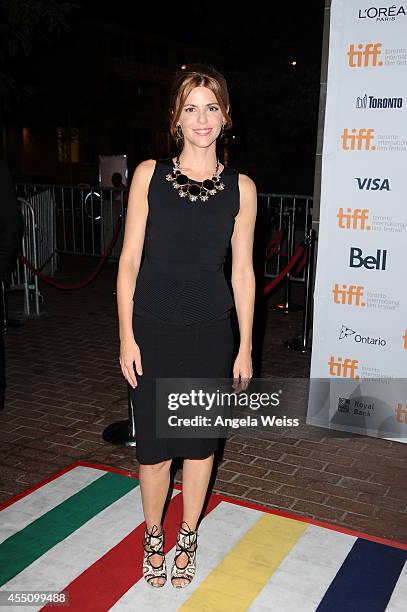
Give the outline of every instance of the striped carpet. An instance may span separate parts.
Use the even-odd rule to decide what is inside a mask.
[[[105,610],[208,612],[238,611],[271,612],[404,612],[407,608],[407,545],[378,539],[256,505],[212,494],[199,530],[196,578],[188,588],[175,590],[168,581],[163,589],[151,589],[142,578],[142,540],[144,528],[139,482],[131,473],[103,466],[77,462],[0,505],[0,599],[2,607],[9,593],[55,591],[68,593],[69,603],[62,607],[43,602],[28,606],[10,602],[6,609],[23,611],[46,609],[101,612]],[[173,493],[164,522],[166,538],[167,568],[171,566],[182,508],[182,493],[177,487]]]

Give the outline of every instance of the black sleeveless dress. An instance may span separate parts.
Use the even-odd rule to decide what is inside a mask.
[[[175,457],[204,458],[217,451],[219,438],[162,438],[156,436],[155,378],[227,378],[232,375],[233,339],[230,313],[234,305],[233,297],[225,278],[223,266],[240,204],[237,172],[225,166],[220,176],[225,188],[203,202],[199,200],[192,202],[187,198],[181,198],[166,177],[173,169],[172,158],[158,159],[149,185],[148,198],[149,209],[145,233],[144,256],[137,278],[133,301],[133,330],[135,340],[140,347],[143,375],[136,375],[138,384],[136,388],[129,387],[136,423],[136,458],[141,463],[151,464]]]

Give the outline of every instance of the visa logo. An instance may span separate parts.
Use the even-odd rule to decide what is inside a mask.
[[[374,190],[372,191],[381,190],[379,191],[385,190],[390,191],[389,179],[385,178],[386,179],[376,178],[365,178],[355,177],[359,190]]]

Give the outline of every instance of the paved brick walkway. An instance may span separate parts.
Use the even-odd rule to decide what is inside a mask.
[[[109,264],[89,287],[75,291],[60,291],[41,283],[41,290],[45,298],[44,313],[39,319],[27,319],[22,327],[11,329],[5,334],[7,388],[5,409],[0,414],[0,463],[1,467],[0,502],[64,466],[79,459],[138,471],[133,449],[114,446],[104,441],[100,434],[109,423],[125,419],[127,414],[127,390],[118,362],[118,339],[115,295],[116,264]],[[405,467],[407,445],[358,436],[350,438],[340,434],[330,438],[322,428],[317,437],[245,436],[235,434],[228,440],[213,483],[215,491],[346,526],[366,533],[407,542],[407,472]],[[308,377],[310,357],[288,351],[282,341],[300,334],[302,313],[283,314],[269,309],[264,347],[262,376]],[[96,265],[96,260],[67,258],[61,265],[60,281],[67,283],[79,281]],[[10,315],[15,315],[23,307],[20,293],[9,296]],[[180,464],[173,463],[176,480],[181,481]],[[276,294],[269,299],[270,304],[276,302]],[[306,402],[305,395],[297,401]]]

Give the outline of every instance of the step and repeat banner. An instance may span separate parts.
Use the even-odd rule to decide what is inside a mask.
[[[361,434],[407,441],[407,89],[407,3],[367,0],[332,0],[331,12],[327,92],[322,163],[320,219],[314,299],[313,337],[310,388],[307,423]]]

